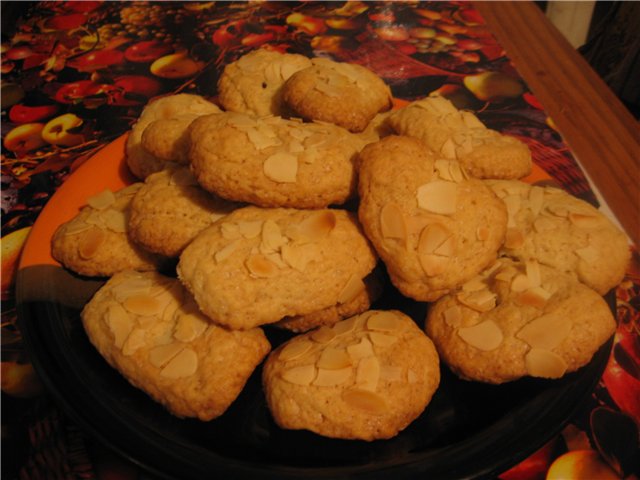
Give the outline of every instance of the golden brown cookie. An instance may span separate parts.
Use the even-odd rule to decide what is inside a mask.
[[[191,240],[201,231],[208,227],[214,222],[234,210],[238,205],[227,201],[201,189],[194,177],[187,167],[175,166],[150,175],[146,178],[143,186],[138,190],[131,204],[128,231],[130,238],[147,250],[169,257],[177,257]]]
[[[330,438],[371,440],[392,438],[405,428],[422,413],[429,403],[439,384],[440,376],[438,356],[432,343],[409,317],[398,311],[379,311],[373,310],[337,323],[331,327],[324,327],[295,337],[272,352],[265,363],[263,371],[263,385],[268,405],[274,419],[279,426],[286,429],[305,429]]]
[[[360,194],[359,217],[365,231],[386,266],[393,284],[405,295],[420,301],[432,301],[476,275],[495,260],[505,235],[507,219],[506,208],[493,192],[479,180],[467,178],[457,162],[434,158],[421,142],[410,137],[390,136],[368,146],[361,152],[359,190]]]
[[[202,117],[194,121],[190,128],[191,142],[190,159],[192,168],[198,181],[203,188],[229,200],[246,202],[265,207],[321,208],[331,205],[341,204],[354,195],[356,190],[356,175],[355,160],[364,143],[362,139],[337,126],[327,124],[307,123],[275,117],[256,118],[244,114],[228,113]]]
[[[587,364],[598,349],[614,332],[616,324],[609,307],[600,295],[568,275],[530,260],[524,263],[503,258],[491,267],[430,307],[426,324],[426,332],[435,344],[441,359],[459,376],[465,379],[498,384],[527,376],[547,378],[558,378]]]
[[[353,132],[362,132],[378,112],[389,110],[392,105],[390,88],[374,73],[361,65],[338,62],[325,58],[312,58],[313,65],[292,75],[283,87],[283,97],[285,102],[295,113],[305,119],[329,122],[343,127]]]
[[[543,264],[573,275],[581,281],[603,295],[622,281],[631,256],[628,240],[625,234],[602,213],[586,202],[556,188],[535,186],[519,181],[487,181],[487,183],[505,203],[509,215],[507,235],[501,254],[522,260],[534,259]]]
[[[252,372],[270,350],[270,345],[261,329],[242,331],[230,331],[212,324],[198,309],[194,301],[177,280],[151,272],[142,273],[126,271],[115,275],[99,290],[82,311],[83,325],[91,342],[110,365],[121,373],[131,384],[145,392],[175,415],[181,417],[193,417],[207,421],[222,415],[239,394]]]
[[[131,202],[138,190],[142,187],[142,183],[136,183],[114,193],[108,189],[88,199],[86,204],[74,218],[59,226],[52,238],[51,247],[52,256],[67,268],[82,275],[91,276],[110,276],[122,270],[133,270],[146,271],[158,269],[166,259],[147,251],[130,240],[128,236],[128,220]]]
[[[419,139],[439,157],[458,161],[471,176],[478,178],[490,178],[515,179],[523,177],[530,173],[532,166],[531,154],[527,145],[515,138],[489,129],[471,112],[458,110],[448,99],[438,96],[418,100],[395,112],[388,118],[388,123],[397,134],[411,136]]]
[[[195,298],[202,311],[215,321],[231,328],[247,328],[279,321],[285,317],[302,316],[350,301],[366,288],[363,279],[374,269],[377,258],[353,215],[341,210],[328,210],[263,209],[251,206],[238,209],[199,234],[181,254],[177,269],[179,277]]]
[[[311,66],[311,62],[307,57],[298,54],[282,53],[262,48],[248,53],[236,61],[226,65],[218,83],[219,101],[225,110],[259,116],[270,115],[270,114],[284,116],[288,111],[282,100],[282,86],[295,72]]]

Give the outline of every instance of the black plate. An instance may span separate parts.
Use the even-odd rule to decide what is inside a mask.
[[[18,312],[22,332],[36,370],[65,412],[90,434],[124,456],[160,477],[185,479],[210,477],[214,473],[222,478],[284,479],[289,478],[408,478],[451,479],[495,476],[528,456],[557,434],[586,397],[592,392],[606,365],[611,345],[611,340],[597,352],[590,364],[558,381],[526,379],[499,386],[461,381],[443,367],[441,385],[425,412],[394,439],[371,442],[332,440],[304,431],[286,431],[278,428],[270,417],[260,385],[260,368],[256,371],[239,397],[223,416],[211,422],[177,419],[131,385],[103,360],[88,341],[79,319],[80,309],[102,282],[78,277],[55,266],[32,266],[19,271],[17,281]],[[400,308],[422,325],[427,306],[391,293],[376,308]],[[287,334],[268,327],[266,333],[274,346],[286,339]],[[615,297],[611,292],[607,297],[610,305],[615,306]]]

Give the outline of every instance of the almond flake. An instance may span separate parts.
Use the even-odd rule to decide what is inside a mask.
[[[461,116],[463,120],[465,125],[469,128],[486,129],[486,126],[478,119],[476,115],[470,112],[466,111],[462,111]]]
[[[402,323],[395,313],[383,311],[376,312],[367,319],[367,328],[370,330],[388,332],[395,332],[402,329]]]
[[[189,348],[185,348],[169,361],[159,374],[163,377],[171,379],[177,379],[191,376],[197,371],[198,363],[198,357],[196,352]]]
[[[355,327],[358,322],[359,316],[355,316],[344,320],[340,321],[334,324],[332,328],[332,331],[336,336],[343,335],[352,331]]]
[[[102,216],[103,215],[105,226],[110,230],[117,233],[123,233],[127,231],[127,218],[124,212],[110,209],[103,212]]]
[[[554,379],[562,377],[565,373],[567,369],[567,365],[563,358],[555,353],[547,350],[533,348],[525,355],[525,367],[529,375],[536,377]]]
[[[127,298],[122,304],[127,311],[134,314],[144,316],[153,316],[160,315],[164,309],[165,305],[158,301],[158,299],[146,294],[141,294],[137,295],[133,295]]]
[[[273,130],[272,130],[264,125],[259,124],[257,127],[245,130],[249,140],[257,150],[263,150],[267,148],[281,145],[282,143]]]
[[[103,230],[94,227],[89,230],[79,239],[78,246],[78,253],[81,258],[85,260],[93,258],[96,254],[106,239],[106,236]]]
[[[91,197],[87,200],[87,204],[93,208],[97,210],[103,210],[109,207],[115,203],[116,197],[112,191],[108,189],[106,189],[98,194]]]
[[[544,189],[536,186],[532,186],[529,192],[529,207],[535,217],[541,212],[543,206],[544,198]]]
[[[318,82],[314,85],[314,89],[330,97],[336,98],[342,96],[342,90],[341,88],[328,83]]]
[[[358,364],[356,372],[356,385],[364,390],[375,391],[379,380],[380,372],[380,364],[378,360],[375,356],[370,356],[361,359]]]
[[[262,232],[263,228],[263,220],[257,220],[255,221],[242,221],[237,223],[237,227],[239,232],[243,237],[247,239],[251,239],[257,237]]]
[[[373,343],[377,347],[386,348],[394,344],[398,339],[398,337],[384,333],[373,331],[369,332],[369,337]]]
[[[362,279],[354,274],[352,274],[345,285],[342,289],[338,295],[338,304],[343,304],[349,302],[358,296],[361,292],[365,290],[365,285]]]
[[[385,382],[396,382],[402,380],[402,368],[397,366],[386,365],[382,365],[380,368],[379,380]]]
[[[312,364],[306,364],[308,365],[299,366],[291,368],[287,370],[282,373],[282,378],[286,381],[290,383],[303,386],[307,386],[311,384],[314,380],[316,376],[316,367]]]
[[[431,254],[419,255],[419,262],[424,271],[427,276],[434,276],[439,275],[445,272],[450,263],[449,257],[447,257]]]
[[[583,260],[591,264],[596,263],[600,258],[600,253],[597,248],[593,247],[591,244],[586,247],[575,250],[576,254]]]
[[[535,287],[519,293],[515,298],[515,300],[518,304],[523,305],[531,306],[538,309],[543,309],[551,295],[550,293],[545,290],[541,287]]]
[[[579,228],[588,229],[593,229],[598,228],[602,226],[601,220],[597,216],[572,212],[568,217],[572,224]]]
[[[146,333],[144,329],[134,328],[131,332],[124,343],[122,350],[123,355],[128,356],[133,355],[137,350],[145,345],[146,341]]]
[[[524,341],[531,347],[536,349],[551,350],[560,344],[569,334],[571,330],[571,321],[561,316],[550,314],[537,317],[524,326],[516,333],[516,337]]]
[[[282,260],[291,267],[301,272],[304,272],[309,262],[318,257],[319,253],[317,249],[312,245],[309,244],[305,245],[283,245],[281,249]]]
[[[453,328],[457,328],[462,325],[463,317],[461,308],[457,305],[453,305],[446,309],[443,313],[443,317],[446,324]]]
[[[250,273],[254,276],[260,278],[268,278],[277,275],[279,270],[277,266],[263,255],[259,254],[248,256],[245,264]]]
[[[298,161],[296,156],[287,152],[282,151],[272,155],[265,160],[263,166],[263,172],[268,178],[278,183],[292,183],[296,182],[298,167]]]
[[[450,256],[453,252],[453,237],[450,231],[443,225],[439,223],[430,223],[425,226],[420,235],[417,249],[419,254],[419,255],[436,253],[436,249],[446,252],[444,253],[451,252],[447,255],[441,254],[443,256]]]
[[[214,253],[214,258],[217,263],[220,263],[230,257],[240,244],[240,240],[235,240],[218,251]]]
[[[442,145],[440,149],[440,153],[446,158],[451,159],[457,159],[456,152],[456,145],[452,139],[448,138]]]
[[[477,228],[476,233],[476,238],[479,240],[484,242],[484,241],[488,240],[490,236],[490,232],[489,228],[484,226],[481,226]]]
[[[518,272],[515,268],[511,267],[507,267],[509,268],[504,268],[497,273],[494,278],[495,280],[507,282],[511,282],[514,277]]]
[[[563,204],[550,204],[552,205],[547,205],[546,209],[551,213],[556,216],[561,217],[568,217],[569,214],[569,210],[567,206]]]
[[[149,360],[152,365],[158,368],[162,368],[172,359],[186,347],[183,344],[175,342],[164,345],[161,345],[156,347],[149,351]]]
[[[311,339],[319,343],[324,344],[329,343],[336,335],[333,329],[326,326],[322,326],[311,334]]]
[[[359,343],[347,346],[347,350],[348,354],[352,361],[356,361],[362,358],[367,357],[375,355],[374,354],[371,342],[365,337],[362,337]]]
[[[354,408],[365,412],[369,414],[380,415],[387,413],[389,409],[389,407],[385,399],[380,395],[370,391],[359,389],[351,389],[343,392],[342,397],[346,404]]]
[[[288,239],[282,235],[280,228],[276,222],[272,220],[268,220],[263,223],[262,230],[260,250],[264,253],[279,251],[282,246],[288,242]]]
[[[75,235],[82,232],[86,231],[94,227],[91,225],[81,221],[77,221],[70,222],[65,225],[64,232],[65,236]]]
[[[407,236],[407,227],[403,212],[398,205],[391,203],[387,203],[382,208],[380,214],[380,223],[382,235],[385,238],[398,238],[396,239],[406,240]]]
[[[487,320],[474,326],[460,328],[458,331],[458,335],[468,344],[480,350],[487,351],[493,350],[499,347],[503,340],[503,334],[501,330],[495,322],[491,320]]]
[[[312,343],[307,340],[302,340],[298,341],[294,341],[288,342],[280,352],[278,358],[283,361],[287,362],[301,357],[306,353],[312,348]]]
[[[234,223],[229,222],[225,222],[220,224],[220,231],[223,238],[229,240],[237,240],[242,236],[239,229],[238,225]],[[258,234],[261,230],[261,224],[259,229]]]
[[[456,297],[459,302],[468,307],[479,312],[486,312],[492,310],[496,305],[496,294],[487,289],[471,292],[460,292]]]
[[[522,292],[526,290],[531,287],[532,287],[531,282],[528,276],[524,274],[517,274],[513,279],[511,283],[510,289],[514,292]]]
[[[297,153],[301,153],[305,151],[305,147],[304,146],[301,142],[296,140],[292,140],[288,145],[287,149],[289,153],[295,154]]]
[[[542,233],[546,232],[555,228],[555,223],[547,217],[540,217],[535,220],[533,224],[534,230],[538,233]]]
[[[526,275],[529,280],[531,288],[539,287],[542,281],[541,276],[540,267],[538,262],[534,260],[525,260]]]
[[[116,304],[111,305],[107,311],[106,318],[106,322],[110,330],[114,336],[114,345],[120,350],[133,328],[133,322],[130,316],[120,304],[116,303]]]
[[[521,208],[521,199],[520,195],[515,195],[511,194],[503,198],[503,200],[506,206],[508,215],[508,227],[515,227],[516,225],[515,219],[517,214]]]
[[[178,318],[173,335],[175,339],[184,342],[190,342],[194,340],[205,332],[209,325],[209,324],[202,314],[196,313],[182,313]]]
[[[319,241],[328,236],[335,227],[337,222],[335,214],[329,210],[315,212],[306,218],[301,222],[288,230],[287,234],[291,239],[302,243],[303,241],[314,242]]]
[[[489,288],[485,282],[484,278],[480,276],[477,276],[462,285],[462,290],[465,292],[472,292]]]
[[[316,363],[316,366],[321,369],[328,369],[333,370],[346,368],[351,366],[352,364],[350,356],[345,349],[340,349],[332,347],[327,347],[321,354],[319,359]]]
[[[519,229],[511,227],[507,229],[505,238],[504,247],[511,249],[516,249],[520,248],[524,245],[525,241],[525,237],[523,233]]]
[[[339,385],[344,383],[351,377],[353,370],[352,366],[340,369],[318,369],[318,375],[312,383],[314,386],[329,387]]]
[[[419,208],[435,213],[445,215],[450,215],[456,213],[456,205],[457,187],[456,183],[440,180],[436,180],[419,187],[417,191],[417,199]]]

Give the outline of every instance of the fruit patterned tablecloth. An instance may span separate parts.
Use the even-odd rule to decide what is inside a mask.
[[[519,138],[529,145],[540,177],[597,206],[596,196],[555,126],[471,4],[463,2],[45,2],[26,4],[16,23],[2,33],[2,449],[3,478],[139,478],[137,468],[114,455],[77,429],[57,408],[43,390],[23,348],[15,311],[14,284],[17,260],[28,233],[44,205],[74,170],[100,149],[127,131],[150,99],[166,94],[188,92],[215,98],[217,78],[225,64],[258,47],[358,63],[372,69],[388,83],[399,103],[437,92],[452,100],[458,107],[471,110],[489,127]],[[618,328],[608,366],[597,386],[562,433],[529,458],[499,477],[505,479],[580,478],[638,478],[638,423],[640,419],[640,271],[636,252],[626,277],[616,291]]]

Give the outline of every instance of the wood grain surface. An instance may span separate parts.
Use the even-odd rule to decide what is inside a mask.
[[[578,160],[636,246],[640,245],[640,125],[603,81],[551,23],[533,2],[488,2],[482,1],[475,5],[527,84],[551,117]]]

